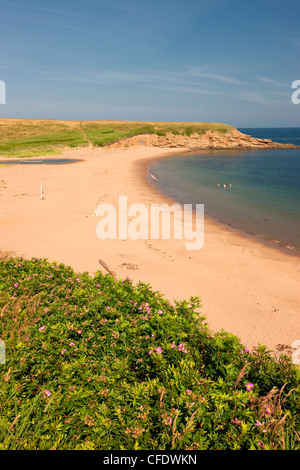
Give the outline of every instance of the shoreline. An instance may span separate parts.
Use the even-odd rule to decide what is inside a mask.
[[[224,330],[239,337],[242,343],[249,348],[262,344],[275,351],[278,344],[289,348],[294,340],[300,339],[300,327],[298,319],[300,307],[298,288],[300,279],[299,258],[286,253],[224,227],[205,217],[205,229],[204,247],[197,252],[185,251],[182,240],[98,240],[95,234],[97,219],[91,216],[98,205],[104,202],[115,204],[118,196],[127,194],[129,203],[143,203],[149,208],[151,203],[159,203],[171,201],[146,181],[146,169],[149,162],[159,158],[171,157],[182,153],[183,149],[166,148],[133,147],[126,149],[97,149],[79,148],[65,151],[62,156],[46,156],[42,158],[82,158],[80,165],[33,165],[26,168],[22,165],[9,165],[1,168],[0,179],[4,180],[7,188],[0,191],[1,227],[0,248],[26,258],[41,257],[69,265],[79,272],[88,271],[92,274],[99,270],[106,272],[98,262],[99,258],[105,260],[119,278],[130,277],[134,283],[142,282],[149,283],[153,290],[159,291],[170,301],[188,299],[193,296],[200,296],[202,303],[201,312],[213,332]],[[39,186],[42,182],[45,192],[45,201],[39,199]]]
[[[226,222],[222,222],[215,217],[205,214],[204,217],[205,221],[214,224],[219,227],[228,231],[236,233],[248,239],[252,239],[256,242],[263,244],[275,250],[279,250],[281,252],[291,256],[300,257],[300,250],[297,249],[272,240],[267,238],[264,238],[246,231],[246,230],[238,228]],[[182,207],[183,203],[172,198],[160,190],[159,186],[154,183],[150,182],[147,177],[148,173],[149,166],[153,160],[158,160],[163,159],[174,156],[179,155],[184,155],[192,152],[187,152],[181,152],[173,154],[173,155],[157,157],[154,159],[150,159],[146,161],[141,162],[137,162],[137,164],[142,164],[146,180],[149,186],[159,193],[169,204],[178,202]],[[192,210],[195,212],[195,209]],[[246,151],[250,151],[250,149]]]

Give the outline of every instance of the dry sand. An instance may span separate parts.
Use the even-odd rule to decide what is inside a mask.
[[[285,253],[205,219],[205,236],[204,247],[197,251],[186,251],[185,240],[99,240],[96,235],[96,228],[99,218],[91,216],[100,203],[111,203],[118,209],[118,195],[127,195],[129,205],[136,203],[150,204],[162,202],[165,198],[146,182],[146,163],[151,159],[170,156],[177,152],[169,148],[140,147],[127,149],[98,149],[86,148],[67,150],[62,157],[83,158],[83,162],[65,165],[10,165],[0,168],[0,248],[28,258],[43,257],[65,263],[78,271],[88,271],[92,274],[98,270],[106,272],[97,260],[103,259],[119,278],[130,277],[135,283],[139,281],[150,283],[154,290],[158,290],[170,300],[188,299],[192,296],[201,296],[203,312],[212,331],[224,330],[239,336],[243,344],[250,349],[261,343],[274,351],[279,343],[290,347],[293,341],[300,340],[300,262],[300,258]],[[40,199],[40,184],[43,184],[44,200]]]

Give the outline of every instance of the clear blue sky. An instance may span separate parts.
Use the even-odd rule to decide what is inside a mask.
[[[0,104],[0,117],[40,118],[44,119],[202,121],[224,122],[239,127],[300,126],[300,105],[291,104],[292,82],[300,79],[300,0],[59,0],[46,1],[40,0],[0,0],[1,33],[0,78],[6,85],[6,105]]]

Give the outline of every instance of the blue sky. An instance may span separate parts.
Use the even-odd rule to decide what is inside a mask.
[[[291,104],[292,82],[300,79],[300,30],[299,26],[300,8],[299,0],[109,0],[66,0],[46,2],[42,0],[0,0],[1,29],[0,78],[6,85],[6,104],[0,104],[0,117],[13,117],[47,119],[189,121],[223,122],[239,127],[277,127],[300,126],[300,105]]]

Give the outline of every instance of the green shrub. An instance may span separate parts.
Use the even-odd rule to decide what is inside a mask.
[[[130,279],[118,280],[98,272],[93,278],[87,273],[75,273],[70,267],[43,259],[6,258],[0,261],[0,338],[6,345],[6,364],[0,364],[0,449],[59,449],[150,450],[187,449],[205,450],[300,449],[299,436],[300,421],[299,414],[299,369],[286,355],[276,359],[262,345],[252,352],[247,351],[236,337],[223,331],[213,334],[200,312],[200,299],[196,297],[172,304],[147,284],[140,283],[135,286]]]

